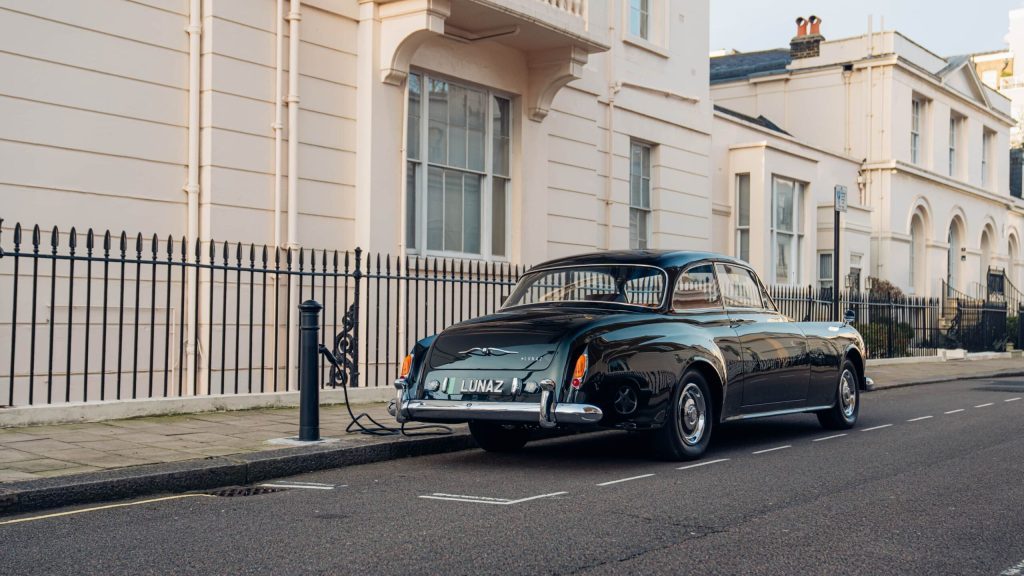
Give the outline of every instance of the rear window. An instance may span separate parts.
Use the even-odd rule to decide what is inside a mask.
[[[528,273],[522,277],[503,307],[548,303],[571,302],[607,302],[654,308],[660,307],[664,299],[667,275],[662,269],[654,267],[625,265],[621,266],[598,265],[552,269]]]

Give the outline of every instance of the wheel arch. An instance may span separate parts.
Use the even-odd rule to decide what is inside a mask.
[[[862,392],[866,390],[865,365],[863,357],[859,350],[856,347],[850,346],[845,353],[843,360],[849,360],[854,366],[857,371],[858,385]]]
[[[712,400],[714,412],[714,423],[720,423],[724,399],[724,385],[721,377],[718,371],[712,363],[702,358],[695,358],[687,367],[687,371],[692,370],[701,374],[707,383],[712,396]]]

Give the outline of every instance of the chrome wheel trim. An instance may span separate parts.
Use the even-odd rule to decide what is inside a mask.
[[[707,423],[707,405],[706,400],[700,388],[696,383],[690,382],[685,385],[679,399],[679,413],[677,419],[677,425],[682,441],[689,446],[697,445],[703,439]]]
[[[840,408],[844,417],[848,420],[852,418],[856,410],[858,400],[856,379],[852,372],[848,369],[844,369],[840,379],[838,394],[839,398]]]

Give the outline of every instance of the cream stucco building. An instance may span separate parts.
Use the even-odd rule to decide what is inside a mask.
[[[527,263],[581,251],[634,246],[710,248],[711,212],[709,172],[712,108],[708,94],[708,1],[622,0],[276,0],[0,0],[0,64],[5,72],[0,80],[0,165],[4,228],[23,222],[257,243],[451,256]]]
[[[944,280],[958,290],[979,295],[989,267],[1004,268],[1013,282],[1020,287],[1024,268],[1021,241],[1024,230],[1024,203],[1009,194],[1008,150],[1010,129],[1014,124],[1008,99],[982,83],[969,57],[941,58],[897,32],[885,31],[828,42],[804,25],[790,48],[712,58],[712,97],[715,104],[750,117],[765,117],[800,142],[818,149],[838,168],[809,189],[800,218],[809,218],[809,210],[817,210],[820,225],[824,187],[830,192],[834,184],[847,184],[856,213],[850,222],[860,230],[863,222],[870,221],[870,247],[840,255],[845,270],[859,262],[866,275],[889,280],[913,295],[939,296]],[[751,225],[751,232],[761,241],[772,241],[768,256],[751,255],[764,260],[765,269],[777,270],[783,257],[791,254],[803,264],[795,279],[806,285],[822,279],[817,273],[822,244],[801,247],[788,232],[780,236],[770,227],[773,220],[766,217]],[[815,174],[800,176],[787,166],[789,173],[729,166],[730,173],[716,176],[715,201],[716,223],[735,217],[736,179],[745,169],[807,184]],[[735,252],[735,240],[718,234],[715,247]],[[772,202],[771,187],[764,186],[765,203]],[[851,161],[858,164],[855,178],[849,171]],[[771,158],[762,154],[762,164]]]

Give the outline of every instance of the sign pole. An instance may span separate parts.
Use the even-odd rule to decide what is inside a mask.
[[[833,293],[832,314],[834,321],[838,322],[842,320],[840,314],[840,253],[840,213],[847,211],[848,198],[847,197],[847,187],[838,184],[835,188],[834,219],[834,241],[833,264]]]

